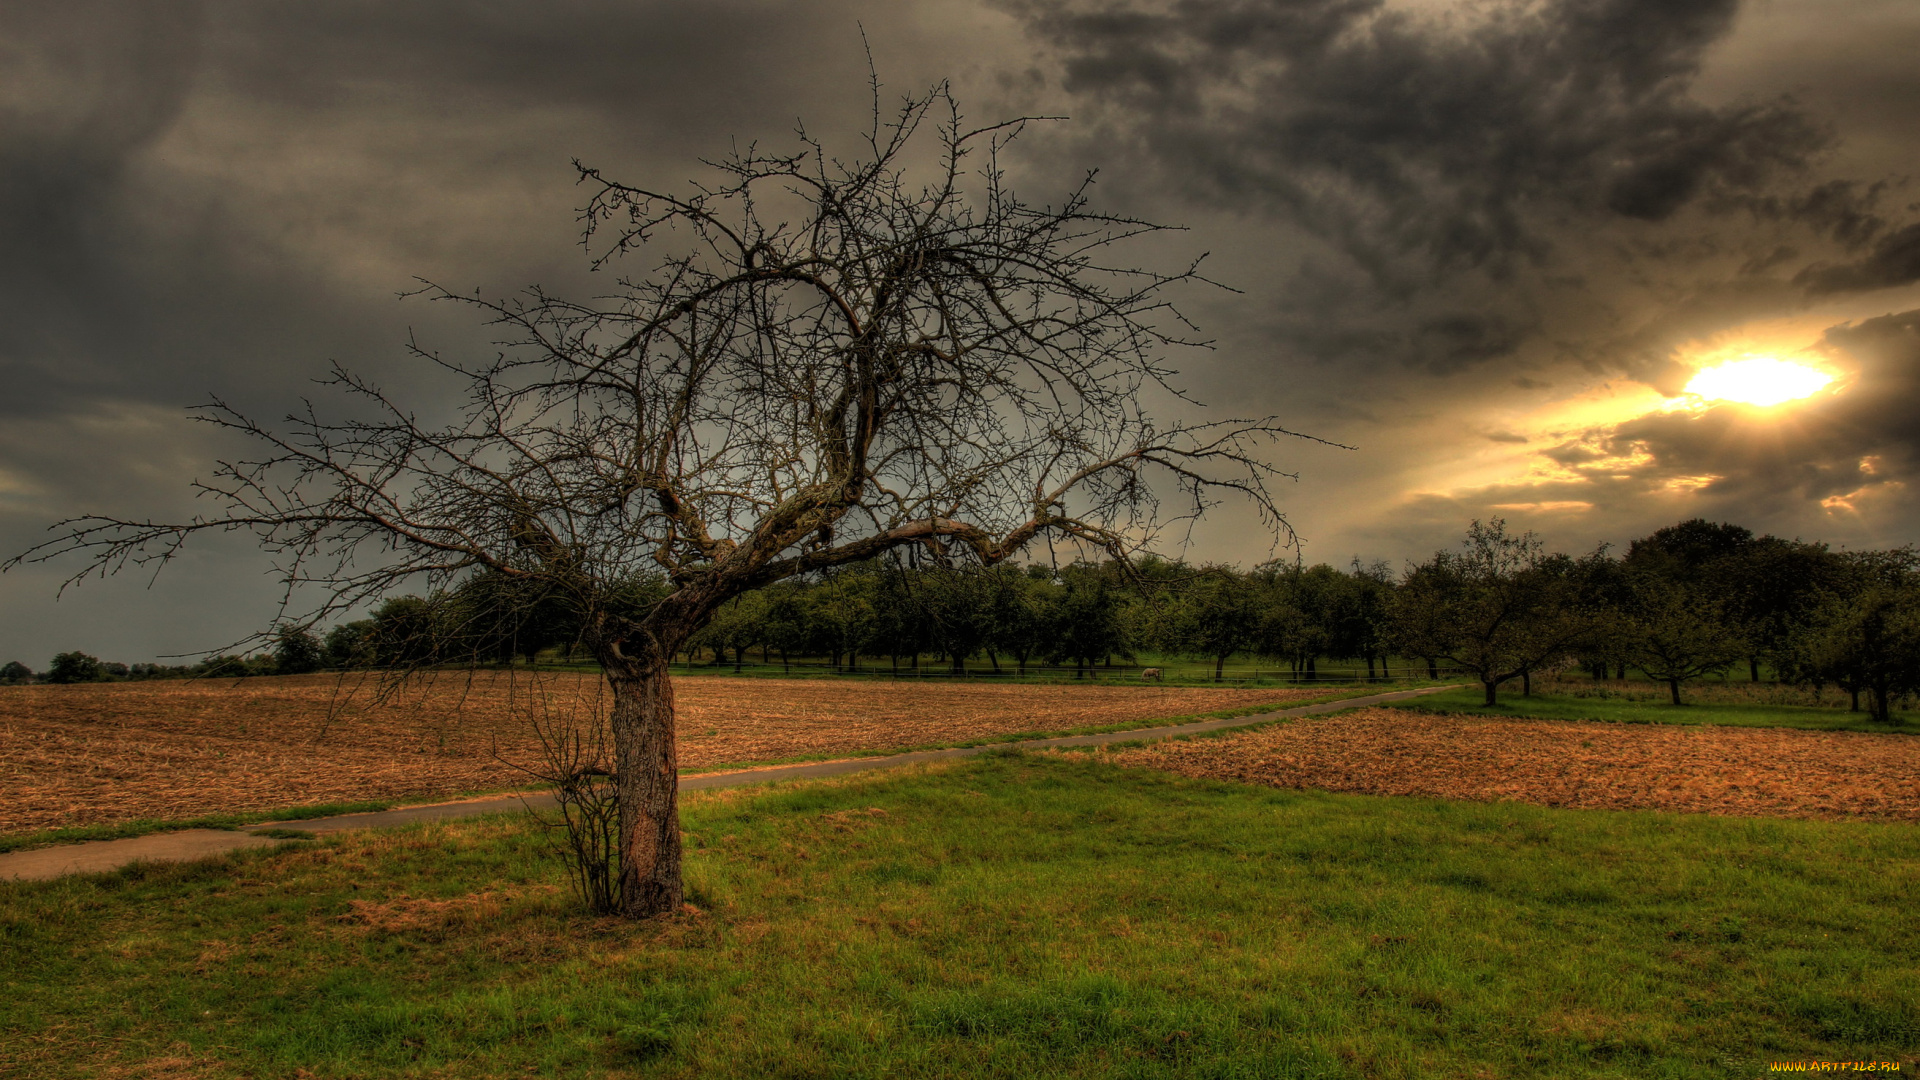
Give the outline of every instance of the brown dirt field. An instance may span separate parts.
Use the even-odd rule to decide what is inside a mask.
[[[1367,794],[1431,796],[1482,801],[1512,800],[1557,807],[1654,810],[1746,816],[1920,820],[1920,738],[1865,733],[1734,727],[1587,723],[1436,715],[1407,709],[1370,708],[1327,718],[1268,726],[1228,736],[1160,744],[1105,753],[1102,758],[1122,765],[1160,768],[1191,777]]]
[[[491,756],[495,744],[508,760],[532,763],[538,756],[525,719],[532,704],[576,717],[592,712],[601,684],[594,676],[483,673],[474,677],[441,675],[409,685],[378,702],[375,684],[322,675],[211,681],[188,680],[0,688],[0,835],[56,827],[288,807],[334,801],[445,799],[461,793],[529,786],[529,777]],[[809,755],[837,755],[1038,731],[1133,723],[1317,696],[1325,690],[961,684],[866,681],[742,679],[706,676],[676,679],[682,768],[700,768]]]

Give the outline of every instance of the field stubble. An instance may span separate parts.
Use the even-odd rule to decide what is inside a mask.
[[[1101,756],[1117,764],[1159,768],[1190,777],[1374,795],[1426,796],[1483,801],[1511,800],[1557,807],[1837,819],[1920,820],[1920,739],[1898,735],[1768,728],[1602,723],[1435,714],[1412,708],[1368,708],[1314,721],[1272,725],[1232,735],[1119,749]]]
[[[346,800],[434,800],[471,792],[531,786],[529,776],[515,767],[539,760],[527,719],[536,712],[583,719],[609,704],[597,675],[482,672],[425,676],[382,695],[377,680],[329,675],[0,688],[0,835],[53,828],[273,809]],[[681,767],[691,769],[989,739],[1019,733],[1148,722],[1167,717],[1293,701],[1324,694],[1325,689],[1210,689],[1126,686],[999,685],[700,677],[676,680]]]

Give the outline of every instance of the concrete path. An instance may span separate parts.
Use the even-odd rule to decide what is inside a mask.
[[[257,834],[268,829],[318,834],[357,829],[389,827],[551,806],[551,797],[542,791],[520,795],[504,795],[332,817],[263,823],[233,831],[194,829],[115,840],[86,842],[0,855],[0,878],[43,880],[68,874],[110,871],[137,861],[190,861],[239,849],[272,845],[283,841]],[[1080,736],[1032,740],[853,759],[681,776],[681,792],[798,779],[830,777],[915,763],[951,760],[1003,749],[1047,749],[1163,739],[1269,722],[1275,719],[1323,714],[1436,692],[1448,686],[1376,694],[1232,718]]]

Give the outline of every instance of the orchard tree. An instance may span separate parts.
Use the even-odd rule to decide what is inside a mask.
[[[443,425],[384,393],[373,379],[338,368],[331,382],[359,410],[335,416],[310,406],[274,428],[216,399],[201,417],[255,439],[262,454],[223,466],[201,490],[223,510],[178,524],[95,516],[66,522],[62,536],[18,558],[82,557],[79,577],[167,559],[198,533],[248,531],[274,556],[292,596],[320,587],[330,598],[297,620],[307,625],[397,592],[443,590],[486,570],[564,597],[612,690],[610,768],[618,804],[617,909],[634,918],[678,910],[683,900],[671,657],[732,597],[776,582],[917,544],[977,564],[999,564],[1045,536],[1123,556],[1227,494],[1248,498],[1272,529],[1286,529],[1267,487],[1276,473],[1265,444],[1287,432],[1269,419],[1164,424],[1149,417],[1144,398],[1167,387],[1170,350],[1201,343],[1171,304],[1170,289],[1202,281],[1194,264],[1159,272],[1125,262],[1120,247],[1163,227],[1090,208],[1090,178],[1055,204],[1024,203],[1007,186],[996,157],[1023,121],[971,128],[941,86],[874,120],[857,158],[835,158],[804,132],[790,155],[748,148],[718,161],[712,181],[672,191],[630,186],[583,167],[585,237],[599,268],[631,256],[609,299],[569,300],[538,290],[501,300],[430,286],[428,296],[477,309],[500,329],[500,354],[476,365],[421,351],[465,396],[460,417]],[[666,583],[657,600],[637,611],[618,600],[634,580],[655,575]]]
[[[1699,590],[1676,582],[1643,577],[1634,583],[1633,607],[1624,624],[1625,649],[1633,664],[1649,677],[1667,684],[1672,705],[1683,705],[1681,686],[1694,679],[1721,672],[1750,653],[1749,644],[1725,615],[1722,606]]]
[[[1581,597],[1581,564],[1563,555],[1548,554],[1535,534],[1508,535],[1503,519],[1473,523],[1460,551],[1439,551],[1430,561],[1410,570],[1393,600],[1389,634],[1404,654],[1442,658],[1474,673],[1483,686],[1485,705],[1495,705],[1499,685],[1583,648],[1590,640],[1597,622]]]

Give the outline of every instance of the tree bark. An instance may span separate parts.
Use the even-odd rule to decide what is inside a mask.
[[[1490,680],[1483,678],[1484,696],[1484,705],[1490,707],[1497,704],[1497,680]]]
[[[1521,673],[1522,681],[1522,691],[1523,697],[1530,697],[1531,691],[1531,677],[1530,670],[1525,670]]]
[[[1682,704],[1680,689],[1680,681],[1676,678],[1671,678],[1667,680],[1669,685],[1671,701],[1673,705],[1678,706]]]
[[[669,669],[658,654],[606,665],[613,696],[612,721],[615,749],[615,784],[620,811],[619,886],[621,913],[631,918],[644,918],[679,910],[684,901],[681,867],[682,854],[677,805],[677,758],[674,695]]]
[[[1760,672],[1757,658],[1749,657],[1750,677],[1750,681],[1754,683],[1760,682]]]
[[[1217,683],[1223,681],[1223,671],[1225,656],[1221,655],[1216,658],[1216,664],[1214,676],[1214,681]]]
[[[1437,664],[1434,658],[1426,658],[1426,665],[1430,681],[1437,681],[1439,677],[1437,669]]]

